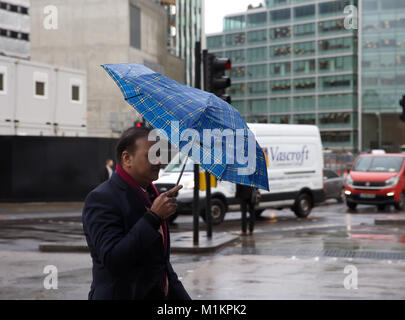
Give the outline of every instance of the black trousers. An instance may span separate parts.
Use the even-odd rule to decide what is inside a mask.
[[[254,228],[255,218],[255,212],[254,205],[248,200],[240,199],[241,203],[242,221],[242,232],[246,232],[247,230],[247,211],[249,211],[249,231],[253,233]]]

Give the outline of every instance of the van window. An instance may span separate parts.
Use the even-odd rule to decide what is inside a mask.
[[[165,170],[165,172],[180,172],[182,169],[186,156],[183,154],[179,152],[168,165]],[[188,158],[186,166],[184,172],[192,172],[194,169],[194,161],[190,158]]]
[[[373,172],[397,172],[401,169],[404,159],[401,157],[385,157],[380,156],[376,157],[359,157],[352,171]]]

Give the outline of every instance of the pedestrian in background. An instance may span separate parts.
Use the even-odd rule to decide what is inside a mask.
[[[258,196],[258,192],[255,188],[248,186],[237,184],[236,187],[236,193],[235,197],[240,200],[241,208],[242,222],[241,229],[242,229],[241,233],[242,237],[247,235],[247,211],[249,211],[249,235],[253,235],[255,220],[255,207],[257,203]]]
[[[103,182],[111,178],[112,174],[113,174],[113,170],[114,162],[112,159],[107,159],[105,163],[106,163],[105,167],[103,169],[101,180],[101,182]]]

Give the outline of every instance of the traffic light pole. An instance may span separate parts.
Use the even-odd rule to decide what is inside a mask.
[[[206,222],[207,234],[207,238],[210,239],[212,238],[212,222],[211,203],[211,176],[209,172],[205,170],[206,190],[206,207],[205,214]]]
[[[200,213],[199,204],[199,164],[194,164],[194,182],[193,205],[193,243],[198,246],[199,240],[199,211]],[[201,42],[196,42],[195,45],[195,88],[201,89]]]

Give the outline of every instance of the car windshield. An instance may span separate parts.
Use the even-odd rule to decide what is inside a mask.
[[[179,152],[168,165],[165,170],[167,172],[180,172],[182,169],[182,167],[186,158],[187,157],[183,154]],[[192,172],[194,163],[192,159],[188,158],[186,166],[184,171],[187,172]]]
[[[397,172],[401,169],[403,162],[403,157],[386,157],[380,156],[372,157],[366,156],[368,157],[360,157],[356,162],[353,171],[370,172]]]

